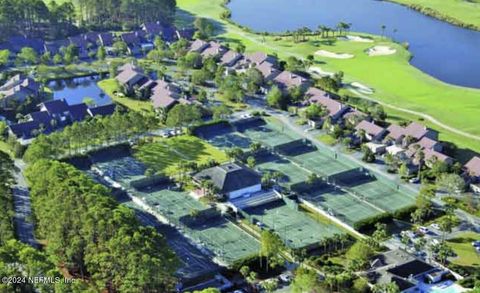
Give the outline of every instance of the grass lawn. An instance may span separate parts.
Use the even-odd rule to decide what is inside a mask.
[[[178,136],[178,137],[162,139],[164,138],[157,139],[155,142],[140,146],[136,149],[135,156],[138,159],[149,167],[168,175],[175,175],[178,171],[178,166],[179,162],[195,162],[198,164],[204,164],[211,160],[214,160],[220,163],[228,161],[228,159],[224,152],[218,149],[206,142],[194,136]]]
[[[1,140],[0,141],[0,151],[2,151],[10,155],[11,156],[12,156],[12,152],[10,146],[5,142]]]
[[[323,143],[327,145],[332,146],[336,144],[337,142],[333,137],[327,134],[323,134],[319,136],[318,135],[318,140]]]
[[[390,0],[390,1],[405,5],[416,9],[425,14],[441,19],[457,24],[474,26],[477,30],[480,29],[480,0]]]
[[[480,253],[477,253],[473,246],[472,247],[471,242],[475,240],[480,240],[480,234],[472,232],[464,232],[457,237],[453,239],[447,240],[448,245],[455,251],[457,257],[450,259],[451,262],[459,265],[466,266],[476,267],[480,269]]]
[[[148,101],[141,101],[126,97],[121,97],[114,94],[114,92],[120,92],[120,87],[118,83],[115,79],[106,79],[98,82],[98,86],[115,102],[135,111],[142,111],[151,112],[153,111],[152,104]]]
[[[302,43],[293,43],[290,38],[281,38],[273,36],[262,36],[258,34],[247,32],[232,24],[220,18],[223,0],[204,1],[200,0],[178,0],[178,23],[191,23],[196,15],[209,18],[215,22],[218,34],[218,38],[232,45],[232,47],[241,42],[247,47],[247,51],[254,51],[258,50],[277,54],[282,58],[293,56],[304,58],[309,55],[315,55],[315,65],[325,71],[336,72],[342,70],[345,74],[345,82],[357,81],[375,90],[369,97],[376,100],[406,109],[429,115],[441,122],[462,131],[476,135],[480,135],[480,90],[464,88],[446,84],[425,74],[408,63],[411,56],[409,52],[400,45],[372,35],[374,43],[366,43],[337,40],[333,39],[327,40],[314,38]],[[480,153],[480,141],[442,129],[435,124],[431,123],[434,127],[442,132],[443,138],[448,138],[463,148],[472,148]],[[385,45],[398,50],[394,55],[370,57],[364,51],[375,45]],[[336,59],[318,56],[313,54],[319,50],[325,50],[338,53],[348,53],[355,56],[349,59]],[[399,116],[409,120],[418,116],[397,111]],[[386,108],[387,112],[392,109]]]

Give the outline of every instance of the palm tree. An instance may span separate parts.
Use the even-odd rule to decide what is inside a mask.
[[[382,34],[382,38],[386,37],[385,36],[386,25],[382,24],[381,26]]]
[[[352,24],[348,23],[341,21],[343,22],[339,22],[336,26],[337,29],[339,33],[339,36],[341,36],[342,32],[344,32],[346,36],[346,33],[349,28],[350,30],[351,25]]]

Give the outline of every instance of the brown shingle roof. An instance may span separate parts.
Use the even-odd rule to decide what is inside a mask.
[[[261,64],[256,66],[255,68],[261,72],[266,82],[267,81],[273,80],[276,76],[280,74],[280,70],[276,69],[274,65],[268,62],[264,62]]]
[[[241,54],[236,52],[232,50],[229,50],[223,55],[220,61],[221,64],[225,65],[229,65],[233,62],[237,62],[242,56]]]
[[[428,130],[429,129],[425,126],[417,123],[416,122],[412,122],[405,128],[405,132],[403,133],[407,136],[410,136],[417,139],[420,139],[427,134]]]
[[[388,136],[395,140],[401,139],[405,134],[405,129],[399,125],[393,124],[387,128],[388,133],[389,132]]]
[[[274,82],[275,82],[281,87],[286,88],[299,87],[304,85],[307,83],[307,79],[302,77],[301,76],[296,74],[289,71],[283,71],[278,75],[274,78]]]
[[[364,120],[358,124],[355,128],[358,132],[358,130],[363,130],[368,134],[374,136],[376,136],[382,133],[385,129],[377,125],[372,122],[366,121],[368,120]]]
[[[466,164],[465,163],[465,167],[470,174],[471,175],[475,176],[480,177],[480,157],[476,157],[478,156],[474,157]]]

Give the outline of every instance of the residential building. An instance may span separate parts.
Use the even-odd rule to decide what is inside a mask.
[[[100,33],[98,36],[99,41],[99,45],[106,47],[106,48],[111,47],[112,47],[115,41],[115,38],[113,34],[114,33],[108,32],[104,33]]]
[[[276,66],[278,62],[277,58],[267,54],[263,52],[254,52],[256,53],[252,53],[245,55],[245,61],[248,63],[252,64],[253,66],[257,66],[265,62],[267,62],[273,65],[274,66]]]
[[[307,102],[310,104],[315,103],[320,105],[328,111],[328,115],[331,119],[333,123],[338,122],[346,112],[348,112],[350,108],[336,100],[332,99],[330,95],[326,92],[317,88],[310,87],[306,94]]]
[[[33,79],[20,74],[17,74],[8,80],[4,85],[0,87],[0,107],[7,107],[11,102],[15,102],[20,103],[25,101],[27,97],[31,97],[38,98],[41,93],[41,85],[35,81]]]
[[[207,47],[200,53],[203,58],[211,58],[218,59],[218,60],[226,53],[228,49],[219,43],[214,41],[210,41],[212,42],[209,42]]]
[[[384,284],[395,283],[399,288],[401,293],[409,293],[420,292],[420,288],[425,278],[426,278],[441,270],[421,260],[415,258],[400,250],[393,250],[382,254],[372,263],[372,267],[367,274],[367,277],[372,285],[379,284],[379,285]]]
[[[365,137],[368,141],[379,142],[381,142],[386,133],[386,129],[377,125],[373,122],[371,122],[367,120],[364,120],[358,124],[355,128],[358,137],[359,136],[360,136],[362,131],[364,133]]]
[[[9,126],[9,133],[18,139],[23,143],[27,143],[33,138],[42,133],[48,134],[76,122],[82,121],[89,117],[113,115],[115,108],[115,104],[104,105],[102,106],[89,107],[83,103],[74,105],[70,105],[64,100],[53,100],[40,104],[40,110],[27,115],[27,120]]]
[[[420,141],[422,138],[426,138],[437,141],[438,137],[438,132],[428,128],[420,123],[412,122],[405,127],[393,124],[387,128],[388,134],[386,140],[386,142],[402,145],[406,147],[412,143]]]
[[[297,74],[293,73],[289,71],[283,71],[273,79],[273,83],[277,85],[281,90],[286,91],[293,88],[297,87],[302,89],[302,90],[306,91],[310,85],[310,81],[307,79]]]
[[[275,65],[269,62],[264,62],[260,64],[255,66],[256,69],[259,70],[263,77],[265,83],[268,83],[274,80],[281,72],[281,71],[276,68]]]
[[[195,181],[200,182],[206,180],[211,180],[214,186],[218,189],[221,194],[226,196],[230,199],[234,199],[257,192],[261,191],[261,176],[254,171],[242,165],[235,163],[229,163],[206,169],[198,173],[193,177]]]
[[[221,58],[220,60],[220,64],[227,67],[231,67],[235,66],[237,62],[241,60],[243,57],[243,55],[239,53],[232,50],[228,50]]]
[[[153,102],[154,109],[169,109],[179,102],[184,103],[188,102],[182,98],[182,93],[181,89],[177,86],[171,83],[169,83],[163,80],[158,80],[152,90],[152,95],[149,99]]]
[[[470,161],[465,164],[464,168],[466,172],[466,174],[469,180],[471,189],[476,193],[480,193],[480,157],[474,156]]]
[[[115,78],[120,84],[123,88],[126,94],[130,94],[134,91],[135,87],[139,88],[144,84],[148,82],[149,78],[144,74],[142,70],[134,65],[130,64],[126,64],[119,68],[119,74]]]
[[[194,41],[190,46],[189,52],[195,52],[200,53],[204,51],[208,46],[209,48],[209,43],[206,42],[202,40],[198,39]]]

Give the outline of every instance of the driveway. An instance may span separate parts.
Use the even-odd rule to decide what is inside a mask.
[[[23,175],[23,171],[25,168],[25,163],[21,160],[15,160],[15,166],[17,167],[17,171],[15,174],[15,178],[16,184],[13,189],[13,195],[15,214],[15,219],[14,217],[16,231],[18,239],[22,242],[30,245],[34,247],[38,247],[38,243],[35,238],[34,233],[34,227],[33,223],[31,219],[31,205],[29,191],[25,179]]]

